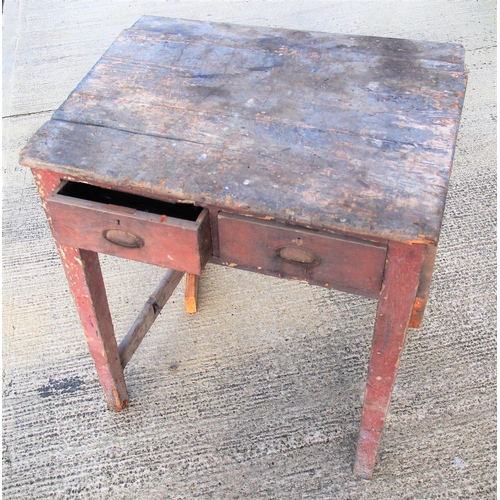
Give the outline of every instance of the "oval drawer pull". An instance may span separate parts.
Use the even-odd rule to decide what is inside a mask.
[[[289,262],[301,264],[307,266],[315,266],[321,263],[321,259],[311,251],[301,248],[290,246],[284,246],[286,247],[281,247],[276,250],[276,255],[283,260]]]
[[[123,247],[132,248],[141,248],[144,244],[144,240],[139,236],[135,234],[119,229],[106,229],[102,234],[104,238],[108,241],[112,243]]]

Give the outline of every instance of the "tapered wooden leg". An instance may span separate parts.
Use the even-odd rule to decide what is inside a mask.
[[[99,380],[105,394],[106,401],[110,410],[120,411],[128,405],[128,398],[123,371],[113,327],[103,280],[97,253],[62,245],[58,245],[69,285],[75,301],[88,345],[97,370]]]
[[[185,308],[187,313],[195,313],[197,310],[198,281],[199,276],[194,274],[186,273],[185,303]]]
[[[425,252],[425,245],[409,245],[398,243],[389,243],[385,273],[378,306],[364,399],[360,431],[354,469],[355,474],[361,477],[370,478],[373,472],[382,430],[389,406],[392,389],[396,376],[402,350],[419,283],[420,273]]]

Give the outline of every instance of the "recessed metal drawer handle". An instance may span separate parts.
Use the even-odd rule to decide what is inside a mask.
[[[315,266],[321,263],[321,259],[311,251],[306,249],[289,246],[284,246],[286,247],[281,247],[276,250],[276,255],[283,260],[294,263],[301,264],[307,266]]]
[[[129,232],[119,229],[108,229],[103,231],[102,236],[108,241],[112,243],[123,247],[132,248],[141,248],[144,244],[144,240],[139,236]]]

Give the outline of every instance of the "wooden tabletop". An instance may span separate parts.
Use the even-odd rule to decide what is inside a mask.
[[[21,164],[77,176],[88,181],[135,190],[143,194],[177,199],[306,226],[405,242],[437,242],[465,90],[464,51],[460,45],[320,33],[148,17],[143,17],[131,28],[123,32],[64,103],[21,152]]]

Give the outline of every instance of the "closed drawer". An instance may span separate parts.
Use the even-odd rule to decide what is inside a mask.
[[[47,208],[51,219],[54,236],[59,243],[70,246],[113,255],[199,275],[211,254],[211,236],[208,210],[194,205],[165,203],[161,201],[81,183],[64,181],[47,199]]]
[[[380,290],[385,263],[386,245],[288,226],[281,224],[228,214],[220,213],[218,222],[221,262],[225,265],[242,268],[273,275],[306,281],[310,283],[377,298]]]

